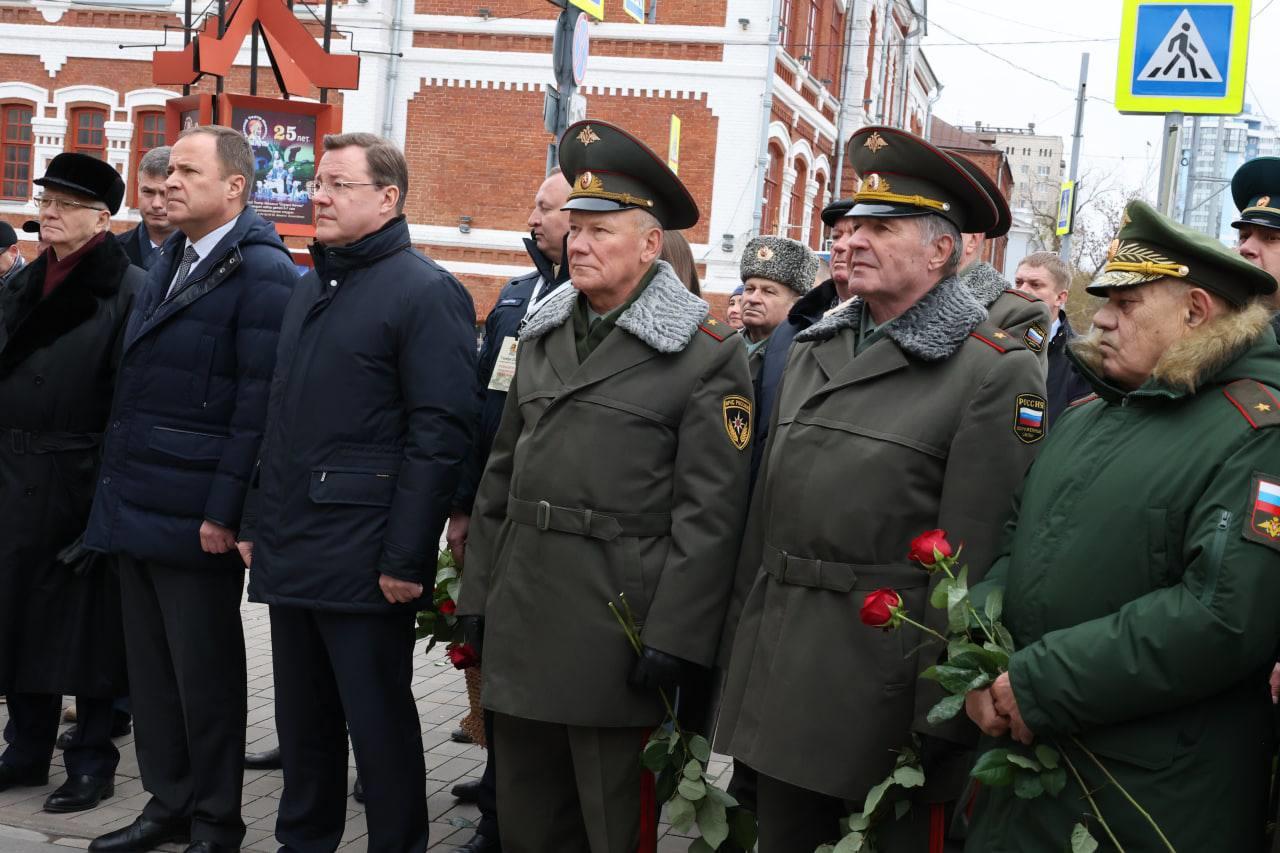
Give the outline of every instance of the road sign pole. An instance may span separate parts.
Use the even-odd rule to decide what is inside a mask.
[[[1187,180],[1180,220],[1184,225],[1188,225],[1193,204],[1193,198],[1197,183],[1196,168],[1200,142],[1201,116],[1197,115],[1193,119],[1193,123],[1189,154],[1187,161]]]
[[[1157,210],[1167,216],[1171,216],[1176,195],[1177,176],[1181,150],[1179,141],[1184,115],[1180,112],[1171,112],[1166,115],[1164,123],[1160,175],[1157,202]]]
[[[1086,52],[1081,55],[1080,73],[1073,138],[1073,147],[1069,178],[1073,185],[1073,207],[1075,193],[1078,187],[1077,183],[1082,140],[1082,133],[1090,54]],[[1069,230],[1063,237],[1060,246],[1060,257],[1070,265],[1071,255],[1072,234]]]

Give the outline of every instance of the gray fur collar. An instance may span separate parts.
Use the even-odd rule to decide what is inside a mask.
[[[679,352],[685,348],[709,313],[709,304],[691,293],[681,282],[667,262],[659,260],[657,272],[647,288],[633,304],[618,317],[617,325],[657,351],[664,353]],[[569,287],[562,287],[525,320],[518,337],[522,340],[535,339],[564,324],[571,317],[579,292],[569,280]]]
[[[989,308],[1000,296],[1004,291],[1011,288],[1010,284],[991,264],[984,262],[978,262],[973,264],[960,276],[960,280],[974,295],[983,306]]]
[[[959,278],[952,276],[941,281],[914,305],[884,327],[885,333],[905,352],[924,361],[940,361],[950,357],[977,326],[987,319],[987,311],[969,288],[964,286]],[[829,340],[844,330],[859,328],[864,304],[860,298],[855,298],[848,304],[795,336],[797,342]]]

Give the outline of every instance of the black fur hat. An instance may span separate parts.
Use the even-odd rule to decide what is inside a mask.
[[[57,155],[50,162],[44,176],[33,181],[36,185],[55,188],[91,198],[103,203],[113,215],[119,211],[124,195],[125,188],[123,180],[115,168],[104,161],[85,154],[66,152]]]

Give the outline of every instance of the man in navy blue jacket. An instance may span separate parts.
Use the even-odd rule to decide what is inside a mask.
[[[166,841],[191,839],[189,853],[220,853],[237,849],[245,832],[240,810],[246,703],[246,668],[240,612],[245,570],[235,544],[248,484],[258,454],[279,327],[297,271],[273,227],[247,206],[256,164],[246,138],[227,127],[205,126],[185,131],[172,149],[166,188],[169,219],[180,229],[164,243],[130,315],[95,498],[85,537],[87,547],[119,556],[128,665],[140,772],[151,799],[135,823],[94,840],[89,849],[106,853],[147,850]]]
[[[276,823],[276,838],[291,853],[332,853],[345,828],[349,731],[366,797],[369,851],[422,853],[428,846],[425,770],[419,717],[411,687],[416,608],[433,591],[438,543],[474,430],[477,408],[474,305],[460,282],[414,249],[402,210],[409,186],[406,159],[392,143],[370,133],[327,135],[312,190],[318,241],[310,247],[315,267],[300,280],[285,311],[271,391],[258,485],[240,545],[250,569],[250,599],[270,604],[277,726],[285,780]]]

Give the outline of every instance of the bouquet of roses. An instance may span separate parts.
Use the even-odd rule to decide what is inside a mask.
[[[444,548],[438,556],[436,576],[429,608],[421,610],[417,615],[416,638],[427,640],[426,652],[430,651],[438,643],[445,643],[448,658],[456,669],[466,669],[479,665],[479,656],[471,645],[461,641],[461,630],[456,615],[456,602],[460,586],[459,570],[449,550]]]
[[[863,624],[889,631],[909,624],[943,646],[941,660],[920,675],[939,683],[947,694],[928,712],[927,721],[935,725],[958,716],[970,691],[986,689],[1008,670],[1009,659],[1015,650],[1013,638],[1001,622],[1003,589],[988,590],[980,613],[970,599],[967,566],[955,569],[959,559],[942,530],[931,530],[912,541],[908,557],[933,574],[945,575],[935,583],[930,599],[931,606],[947,611],[946,635],[911,618],[900,595],[892,589],[879,589],[866,596],[859,615]],[[1057,741],[989,750],[979,756],[970,775],[991,787],[1012,786],[1016,797],[1058,796],[1068,784],[1068,770],[1081,790],[1092,811],[1074,826],[1069,840],[1071,853],[1092,853],[1098,846],[1089,829],[1089,819],[1095,821],[1118,851],[1124,851],[1098,807],[1078,768]],[[847,835],[832,850],[836,853],[852,853],[874,850],[873,827],[886,816],[882,796],[893,783],[907,788],[923,784],[923,773],[905,772],[903,756],[891,776],[869,792],[862,811],[846,819]],[[1092,752],[1072,735],[1069,741],[1095,764],[1107,780],[1140,813],[1169,851],[1175,850],[1151,816],[1128,793]],[[894,815],[900,819],[907,809],[897,802]]]

